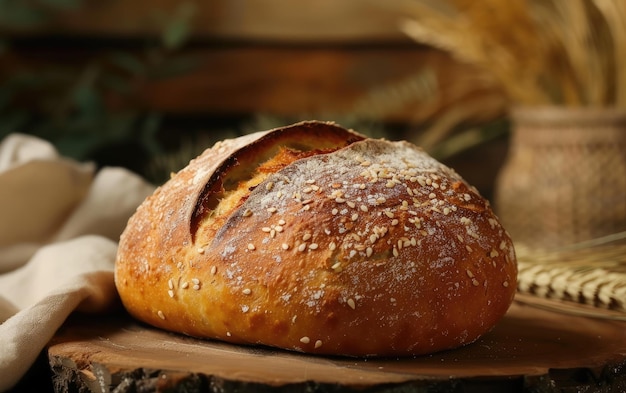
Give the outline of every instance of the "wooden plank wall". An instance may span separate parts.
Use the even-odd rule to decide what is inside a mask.
[[[76,69],[77,75],[95,60],[110,52],[129,52],[153,62],[176,60],[188,67],[168,75],[143,75],[132,79],[131,94],[110,94],[107,103],[111,108],[155,111],[163,115],[170,127],[177,130],[218,128],[228,124],[260,114],[295,120],[309,118],[342,119],[360,116],[394,126],[393,138],[413,139],[415,132],[447,108],[491,98],[496,104],[475,113],[471,121],[481,123],[501,116],[505,107],[500,92],[489,86],[481,87],[482,75],[471,67],[455,61],[441,51],[411,42],[397,28],[401,13],[372,1],[354,0],[302,0],[295,2],[284,0],[199,0],[187,1],[165,0],[106,0],[98,1],[84,0],[80,7],[57,13],[45,23],[29,29],[5,29],[4,33],[14,40],[14,50],[0,64],[0,78],[19,70],[33,70],[53,64]],[[405,98],[401,105],[380,111],[362,105],[371,93],[414,81],[431,72],[437,84],[431,97]],[[176,23],[189,29],[189,36],[183,47],[156,51],[150,48]],[[480,183],[487,190],[494,174],[490,173]],[[501,159],[501,148],[497,147],[494,159]]]

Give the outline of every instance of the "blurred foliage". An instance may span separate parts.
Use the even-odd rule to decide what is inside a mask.
[[[68,61],[56,63],[51,60],[45,67],[17,68],[0,78],[0,139],[11,133],[18,132],[33,135],[52,142],[63,155],[79,160],[107,161],[113,165],[122,165],[142,173],[146,169],[141,166],[147,159],[163,153],[165,148],[157,135],[162,126],[162,114],[135,109],[114,109],[106,100],[112,96],[130,99],[137,84],[144,80],[164,78],[189,71],[194,65],[194,59],[181,55],[179,50],[185,43],[190,34],[189,23],[194,11],[193,7],[183,1],[175,14],[161,17],[163,30],[160,41],[149,43],[139,49],[125,51],[116,49],[105,50],[91,57],[77,70],[77,66]],[[40,0],[36,2],[19,2],[11,0],[0,0],[0,31],[16,31],[35,28],[49,22],[57,13],[79,8],[83,0]],[[19,59],[20,53],[12,47],[12,37],[0,37],[0,59]]]
[[[144,17],[162,27],[161,35],[155,40],[125,45],[123,51],[112,44],[96,51],[84,47],[84,41],[68,52],[80,52],[81,62],[77,64],[71,58],[59,59],[51,55],[41,65],[31,58],[24,62],[29,67],[9,67],[10,74],[0,75],[0,139],[13,132],[27,133],[52,142],[62,155],[82,161],[93,161],[101,165],[117,165],[130,168],[156,183],[164,181],[172,171],[177,171],[217,140],[281,126],[306,119],[330,120],[372,137],[394,139],[411,139],[408,133],[395,134],[383,120],[396,111],[411,108],[431,119],[432,124],[408,125],[418,127],[411,141],[422,146],[438,158],[446,158],[501,135],[504,127],[480,129],[462,129],[466,113],[457,106],[435,116],[431,112],[443,94],[460,99],[471,94],[477,84],[473,83],[443,93],[435,71],[424,66],[408,77],[386,85],[376,86],[355,102],[350,114],[339,116],[335,113],[311,113],[287,118],[262,113],[233,127],[212,125],[211,132],[186,132],[182,135],[165,135],[165,115],[140,108],[132,102],[141,83],[188,73],[195,66],[194,59],[183,50],[192,32],[191,27],[196,10],[193,1],[181,2],[175,12],[167,14],[156,8]],[[29,47],[20,47],[19,34],[2,36],[2,32],[34,31],[51,23],[62,13],[80,10],[88,0],[34,0],[30,1],[0,0],[0,60],[19,64],[23,56],[28,55]],[[499,106],[500,102],[483,101],[474,103],[474,107]],[[121,109],[110,102],[130,102]],[[48,49],[37,47],[39,56]]]

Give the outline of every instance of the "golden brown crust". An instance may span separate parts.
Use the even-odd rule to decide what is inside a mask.
[[[121,238],[116,269],[116,282],[122,301],[132,315],[155,326],[195,336],[240,343],[261,344],[312,353],[361,356],[366,355],[399,356],[429,353],[470,343],[492,328],[507,310],[515,294],[517,269],[512,242],[483,198],[454,172],[408,143],[368,139],[328,123],[306,122],[217,144],[166,183],[138,209]],[[276,155],[278,146],[298,141],[301,150],[324,149],[338,150],[301,158],[274,173],[264,175],[245,197],[219,199],[254,174],[231,167],[234,161],[255,167]]]

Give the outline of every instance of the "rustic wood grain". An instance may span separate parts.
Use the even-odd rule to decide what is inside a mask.
[[[453,61],[448,55],[434,49],[411,46],[387,46],[325,47],[254,45],[215,45],[191,48],[172,56],[177,61],[184,60],[188,66],[184,71],[166,76],[156,75],[144,75],[128,79],[128,92],[124,94],[110,93],[107,98],[112,110],[142,110],[182,116],[237,116],[249,114],[265,114],[298,118],[324,118],[340,120],[347,117],[416,124],[425,121],[450,107],[491,97],[502,104],[484,108],[469,117],[470,121],[483,122],[503,114],[506,100],[494,86],[480,87],[480,73],[471,67]],[[55,68],[71,75],[79,75],[90,66],[98,65],[104,73],[111,73],[111,63],[106,61],[107,48],[89,48],[58,45],[52,49],[39,45],[33,48],[17,49],[0,65],[0,79],[15,74]],[[394,98],[393,92],[425,72],[432,72],[436,80],[431,90],[415,88],[408,98]],[[369,94],[384,89],[391,91],[389,99],[363,105]],[[141,52],[131,48],[128,53],[141,59]]]
[[[226,343],[202,340],[165,332],[135,322],[123,314],[103,318],[72,318],[58,333],[49,345],[48,352],[57,392],[84,391],[100,392],[171,391],[221,392],[284,391],[330,392],[345,391],[388,392],[397,391],[418,392],[501,392],[620,392],[626,390],[626,323],[577,317],[554,313],[514,303],[508,314],[493,330],[475,343],[459,349],[416,358],[384,359],[369,359],[318,357],[259,347],[230,345]]]
[[[295,2],[287,0],[274,0],[270,2],[263,0],[188,0],[184,1],[174,0],[104,0],[100,1],[80,1],[80,7],[61,12],[44,25],[12,31],[11,33],[26,36],[69,35],[122,37],[133,36],[160,36],[170,22],[178,18],[185,18],[194,37],[222,39],[305,43],[309,42],[324,43],[340,42],[409,41],[399,28],[399,19],[402,14],[393,8],[373,1],[353,0],[303,0]]]

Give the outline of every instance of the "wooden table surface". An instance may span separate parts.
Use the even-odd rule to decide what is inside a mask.
[[[72,317],[49,344],[48,353],[57,392],[75,391],[79,388],[94,392],[177,391],[217,392],[232,391],[296,391],[319,392],[353,391],[382,392],[402,391],[413,392],[532,392],[626,392],[626,322],[581,317],[557,313],[515,302],[501,322],[489,333],[474,343],[458,349],[415,358],[373,359],[339,358],[313,356],[262,347],[237,346],[221,342],[202,340],[162,331],[139,323],[122,313],[105,318],[80,316]]]

